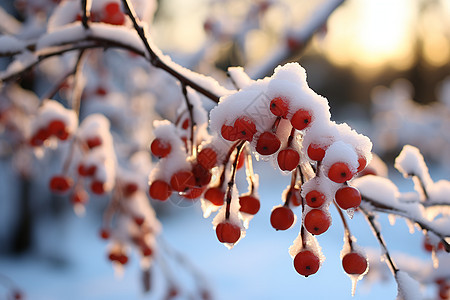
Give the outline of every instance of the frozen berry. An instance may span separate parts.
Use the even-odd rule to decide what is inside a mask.
[[[165,157],[170,154],[171,150],[171,146],[170,143],[159,138],[155,138],[151,144],[151,151],[153,154],[154,155],[161,158]]]
[[[217,206],[219,206],[223,205],[224,201],[225,193],[221,188],[217,187],[212,187],[205,191],[204,198],[209,201],[213,204]]]
[[[133,182],[130,182],[125,184],[122,191],[123,191],[124,198],[125,197],[129,197],[135,193],[138,189],[138,185],[137,184]]]
[[[192,174],[194,175],[196,184],[199,187],[208,185],[210,183],[212,176],[211,172],[207,169],[202,166],[203,165],[198,164],[194,164],[192,168]]]
[[[186,130],[186,128],[187,130],[190,124],[190,120],[189,119],[185,119],[182,124],[182,129]]]
[[[44,142],[44,141],[50,137],[50,133],[47,129],[43,128],[41,128],[31,137],[30,142],[29,142],[31,146],[41,146]]]
[[[253,121],[252,121],[245,117],[239,117],[234,123],[234,127],[236,131],[237,137],[237,139],[244,140],[251,142],[253,138],[253,136],[256,132],[256,127]]]
[[[350,252],[345,255],[342,260],[342,265],[344,269],[344,271],[348,274],[354,274],[358,275],[362,274],[366,271],[368,264],[367,265],[367,260],[365,257],[358,253],[354,252]]]
[[[348,186],[346,186],[339,189],[338,189],[335,195],[335,199],[338,205],[343,209],[355,208],[359,206],[361,203],[361,197],[360,192],[356,188]]]
[[[307,111],[302,109],[298,109],[294,114],[291,119],[291,124],[294,128],[298,130],[302,130],[309,126],[309,125],[311,122],[311,114]]]
[[[330,225],[330,216],[322,210],[318,209],[313,209],[307,213],[304,219],[304,225],[307,231],[314,235],[319,235],[327,231]]]
[[[87,192],[83,189],[75,189],[75,190],[71,198],[72,205],[73,204],[81,204],[83,205],[87,203],[89,198],[89,196]]]
[[[110,231],[107,229],[104,228],[100,230],[100,237],[105,240],[106,240],[110,238]]]
[[[318,270],[320,266],[320,259],[311,251],[307,250],[303,250],[296,255],[293,262],[295,270],[301,275],[307,277],[310,275],[315,274]]]
[[[91,190],[94,194],[101,195],[105,193],[104,184],[104,182],[97,180],[93,180],[91,184]]]
[[[102,22],[114,25],[120,25],[124,24],[125,20],[125,16],[124,15],[120,10],[120,8],[119,3],[115,2],[110,2],[105,5],[104,9],[105,13],[104,17],[102,18]]]
[[[274,133],[270,132],[263,132],[259,137],[256,146],[256,150],[259,154],[264,155],[269,155],[273,154],[278,151],[281,145],[281,143],[279,139]]]
[[[291,190],[290,199],[290,204],[295,207],[297,207],[301,205],[302,203],[302,199],[300,194],[300,190],[296,188],[294,188]]]
[[[238,158],[237,167],[235,168],[240,169],[244,166],[245,158],[246,154],[244,153],[247,151],[241,151],[239,156]]]
[[[240,209],[238,209],[242,212],[254,215],[259,211],[260,207],[260,203],[259,199],[251,195],[245,195],[239,197]]]
[[[284,206],[281,206],[274,209],[271,214],[270,221],[273,228],[277,230],[286,230],[292,226],[294,222],[295,218],[295,216],[292,210],[288,207]]]
[[[224,124],[221,128],[221,134],[224,139],[230,141],[236,141],[237,139],[237,130],[232,126],[226,125]]]
[[[173,190],[180,192],[182,192],[186,191],[190,188],[195,187],[196,183],[195,177],[193,173],[190,171],[179,171],[171,176],[170,184]]]
[[[50,134],[55,136],[59,139],[61,140],[65,140],[67,139],[69,135],[66,129],[66,125],[63,121],[59,120],[54,120],[50,122],[48,126],[48,130]]]
[[[206,187],[193,187],[184,192],[181,196],[186,199],[190,199],[191,200],[199,198],[203,193]]]
[[[89,137],[86,141],[87,146],[91,149],[99,146],[102,145],[102,139],[98,136],[92,136],[94,137]]]
[[[328,178],[333,181],[337,183],[343,183],[351,179],[354,175],[350,170],[347,164],[342,162],[338,162],[333,164],[330,168],[328,172]]]
[[[278,154],[277,159],[279,167],[282,171],[291,171],[295,169],[299,163],[300,157],[298,152],[292,149],[288,148],[288,149],[281,150]]]
[[[270,105],[270,109],[272,113],[276,116],[286,118],[287,113],[288,115],[289,106],[287,100],[280,97],[275,97],[277,98],[272,99]]]
[[[167,200],[170,196],[172,192],[170,187],[169,184],[164,181],[160,180],[154,180],[150,186],[149,191],[150,197],[154,199],[163,201]]]
[[[209,169],[213,168],[217,163],[217,155],[216,151],[211,148],[203,148],[197,156],[197,162],[204,167],[204,168]]]
[[[313,208],[317,208],[321,206],[325,203],[326,198],[324,194],[316,190],[312,190],[306,194],[305,198],[307,205]]]
[[[357,172],[360,172],[365,169],[366,165],[367,165],[367,161],[365,157],[361,156],[358,159],[358,165]]]
[[[61,175],[57,175],[52,177],[49,184],[50,186],[50,190],[53,192],[58,193],[62,193],[66,192],[71,188],[72,184],[72,179],[68,177]]]
[[[216,233],[218,240],[222,243],[229,243],[233,244],[237,242],[239,239],[241,235],[241,231],[240,227],[236,225],[226,221],[223,222],[218,224],[216,228]]]
[[[86,176],[84,177],[91,176],[95,175],[97,167],[96,166],[96,165],[87,166],[81,163],[80,163],[78,167],[78,174],[81,176]]]
[[[307,151],[308,157],[312,160],[316,161],[320,161],[324,158],[326,151],[326,147],[324,147],[313,143],[309,145]]]

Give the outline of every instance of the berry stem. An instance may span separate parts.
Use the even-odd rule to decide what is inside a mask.
[[[344,233],[346,237],[346,239],[349,245],[351,251],[353,251],[353,239],[346,219],[342,211],[339,207],[335,201],[333,201],[333,203],[337,210],[340,216],[344,229]]]
[[[234,185],[235,181],[235,177],[237,168],[237,164],[240,153],[241,150],[245,142],[246,141],[240,141],[238,145],[236,147],[236,155],[234,161],[232,165],[232,172],[230,180],[229,180],[227,189],[226,194],[226,206],[225,217],[228,221],[230,215],[230,211],[232,196],[232,189]]]
[[[82,14],[81,20],[82,24],[85,29],[89,29],[89,25],[88,22],[90,18],[90,9],[91,1],[89,0],[81,0],[81,4]]]
[[[391,257],[387,247],[379,229],[376,224],[374,220],[375,216],[372,214],[368,212],[362,207],[360,205],[359,210],[362,212],[366,219],[373,232],[379,243],[383,253],[386,258],[386,262],[391,271],[396,278],[395,274],[399,271]]]
[[[297,173],[295,170],[291,175],[291,180],[289,189],[286,195],[285,202],[284,206],[289,206],[290,201],[292,196],[292,192],[295,186],[297,177]],[[300,196],[302,199],[301,195]],[[303,204],[303,199],[302,202]]]
[[[250,189],[250,195],[254,195],[255,185],[254,171],[253,168],[252,157],[248,152],[247,148],[245,148],[241,151],[245,151],[246,161],[246,175],[250,186],[249,191]]]
[[[419,186],[423,193],[423,197],[422,201],[425,202],[429,200],[429,195],[425,186],[424,182],[420,176],[416,174],[412,173],[413,174],[408,174],[408,176],[412,177],[417,179],[418,184],[415,184]]]
[[[242,141],[238,141],[233,144],[232,145],[228,151],[223,163],[224,168],[223,169],[221,173],[219,185],[217,186],[222,187],[225,181],[226,170],[226,166],[227,166],[231,156],[238,145],[238,144],[242,143]]]
[[[293,139],[295,135],[296,130],[294,130],[296,129],[292,127],[291,132],[288,138],[287,145],[287,147],[290,147],[292,143]]]
[[[194,143],[194,128],[196,125],[193,114],[193,105],[190,103],[187,91],[186,85],[185,83],[180,81],[182,88],[182,92],[185,99],[186,104],[191,122],[190,123],[190,135],[191,147],[190,149],[191,155],[196,156],[197,154],[197,148],[195,144]]]
[[[83,89],[82,83],[83,81],[80,77],[82,73],[82,67],[84,60],[85,55],[85,50],[81,50],[79,53],[73,72],[74,80],[74,84],[72,94],[71,105],[72,103],[72,108],[76,113],[78,117],[80,116],[81,100]]]
[[[272,131],[275,135],[276,133],[277,129],[281,120],[281,117],[277,117],[273,124],[272,129]]]

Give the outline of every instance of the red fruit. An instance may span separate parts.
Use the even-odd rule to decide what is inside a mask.
[[[50,122],[48,126],[48,132],[52,135],[56,136],[57,138],[61,140],[65,140],[67,139],[69,135],[67,131],[66,130],[66,125],[63,121],[59,120],[54,120]]]
[[[293,51],[297,50],[302,46],[302,42],[299,40],[291,36],[287,38],[286,42],[289,49],[289,50]]]
[[[254,122],[245,117],[239,117],[234,123],[234,127],[236,131],[237,137],[237,139],[244,140],[251,142],[253,138],[253,135],[257,132],[256,129]]]
[[[98,136],[94,136],[89,138],[86,140],[86,143],[89,149],[95,148],[96,147],[102,145],[102,139]]]
[[[320,266],[320,259],[312,252],[308,250],[304,250],[296,254],[293,262],[295,270],[301,275],[307,277],[310,275],[315,274],[318,270]]]
[[[239,239],[241,235],[241,231],[240,227],[236,225],[226,221],[223,222],[218,224],[216,228],[216,233],[218,240],[222,243],[229,243],[233,244],[237,242]]]
[[[106,5],[104,9],[106,14],[105,15],[102,19],[102,22],[108,23],[114,25],[120,25],[124,24],[125,20],[125,18],[124,14],[120,11],[120,7],[118,3],[114,2],[111,2]]]
[[[120,254],[119,256],[118,254],[117,261],[118,262],[123,265],[125,265],[128,261],[128,256],[124,254]]]
[[[194,164],[192,168],[192,172],[195,178],[196,185],[199,186],[199,187],[208,185],[211,180],[212,176],[211,172],[210,171],[199,164]]]
[[[87,192],[83,189],[75,189],[75,190],[71,198],[72,205],[73,204],[81,204],[83,205],[87,203],[89,198],[89,196]]]
[[[242,212],[254,215],[259,211],[260,207],[260,203],[259,199],[250,195],[244,195],[246,196],[241,196],[239,197],[240,209],[238,209]]]
[[[316,161],[320,161],[324,158],[326,151],[326,147],[324,147],[313,143],[309,145],[307,151],[308,157],[312,160]]]
[[[100,86],[96,89],[95,94],[96,94],[100,96],[105,96],[107,94],[107,90],[104,87]]]
[[[22,292],[18,290],[16,290],[12,292],[13,298],[15,300],[20,300],[24,299],[23,296]]]
[[[344,271],[348,274],[354,274],[358,275],[363,274],[366,270],[368,265],[367,262],[366,258],[361,255],[361,254],[354,252],[350,252],[345,255],[342,260],[342,265],[344,269]]]
[[[186,130],[186,128],[187,130],[190,124],[190,120],[189,119],[185,119],[182,124],[182,129]]]
[[[293,211],[288,207],[284,206],[281,206],[274,209],[271,214],[270,221],[273,228],[277,230],[285,230],[289,228],[293,225],[295,218]]]
[[[444,246],[441,241],[437,246],[437,250],[435,244],[430,243],[429,238],[428,236],[425,236],[423,242],[423,246],[426,251],[431,252],[434,250],[437,251],[446,249],[445,248]]]
[[[148,246],[143,246],[142,248],[141,246],[141,251],[143,256],[148,257],[152,255],[153,254],[153,250]]]
[[[217,155],[216,151],[211,148],[203,148],[197,156],[197,162],[205,168],[210,169],[217,165]]]
[[[106,240],[110,238],[110,231],[107,229],[104,228],[100,230],[100,237],[105,240]]]
[[[138,185],[136,183],[130,182],[132,183],[126,183],[123,188],[122,192],[124,197],[128,197],[134,194],[138,189]]]
[[[151,144],[151,151],[153,154],[154,155],[161,158],[166,157],[171,151],[171,147],[170,143],[159,138],[155,138]]]
[[[225,193],[221,188],[217,187],[215,187],[207,189],[204,195],[204,198],[209,201],[213,204],[217,206],[219,206],[223,205],[224,201]]]
[[[49,184],[50,188],[51,191],[57,193],[62,193],[66,192],[71,188],[72,184],[72,179],[69,178],[61,175],[57,175],[52,177]]]
[[[279,139],[274,133],[270,132],[263,132],[258,139],[256,146],[256,150],[259,154],[264,155],[270,155],[275,153],[280,148],[281,144],[280,140]]]
[[[361,155],[358,159],[358,165],[357,172],[360,172],[365,169],[367,162],[366,158],[362,156]]]
[[[169,184],[164,181],[160,180],[154,180],[150,186],[149,191],[150,197],[154,199],[163,201],[167,200],[170,196],[172,192],[170,187]]]
[[[237,139],[237,131],[233,126],[229,126],[224,124],[221,128],[221,134],[223,138],[229,141],[236,141]]]
[[[99,181],[97,180],[93,180],[91,184],[91,191],[95,194],[100,195],[104,194],[105,190],[104,189],[104,182]]]
[[[140,226],[145,222],[145,218],[141,216],[137,216],[139,217],[134,217],[133,219],[135,223],[139,226]]]
[[[298,109],[294,114],[291,119],[291,124],[294,128],[298,130],[302,130],[309,126],[310,123],[312,118],[310,113],[307,111],[302,109]]]
[[[350,180],[353,176],[354,175],[350,170],[347,164],[342,162],[338,162],[333,164],[330,168],[328,172],[328,175],[329,179],[337,183],[343,183],[346,181]]]
[[[105,5],[104,9],[107,15],[113,15],[119,12],[120,12],[120,7],[118,3],[116,2],[110,2]]]
[[[317,208],[323,205],[326,200],[326,198],[324,194],[316,190],[312,190],[306,194],[305,198],[307,205],[313,208]]]
[[[190,171],[180,171],[172,175],[170,182],[172,189],[179,192],[183,192],[188,190],[190,188],[195,187],[196,183],[195,177],[193,173]]]
[[[337,190],[336,194],[335,195],[335,199],[338,205],[343,209],[355,208],[359,206],[361,202],[361,196],[359,190],[353,187],[347,186],[346,186]]]
[[[304,219],[304,225],[305,227],[308,231],[309,232],[314,235],[319,235],[327,231],[330,225],[330,216],[322,210],[318,209],[313,209],[307,213]]]
[[[289,148],[287,149],[281,150],[278,154],[277,160],[278,162],[279,168],[284,171],[291,171],[295,169],[299,163],[300,157],[297,151]]]
[[[191,200],[199,198],[203,193],[206,187],[193,187],[188,190],[181,196],[186,199],[191,199]]]
[[[80,163],[78,167],[78,172],[80,176],[92,176],[96,173],[96,169],[97,169],[96,165],[86,166]]]
[[[270,109],[272,113],[276,116],[282,117],[285,118],[288,113],[289,107],[287,100],[280,97],[275,97],[277,98],[272,99],[270,105]]]
[[[45,140],[49,138],[50,137],[50,133],[47,129],[43,128],[41,128],[31,137],[30,142],[29,142],[31,146],[41,146]]]

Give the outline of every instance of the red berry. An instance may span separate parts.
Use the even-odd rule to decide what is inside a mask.
[[[285,230],[289,228],[293,225],[295,218],[295,216],[292,210],[288,207],[284,206],[281,206],[274,209],[271,214],[270,221],[273,228],[277,230]]]
[[[217,187],[213,187],[206,190],[204,197],[205,199],[209,201],[213,204],[217,206],[219,206],[223,205],[224,201],[225,193],[221,188]]]
[[[118,3],[116,2],[110,2],[105,5],[104,9],[107,15],[113,15],[119,12],[120,12],[120,7]]]
[[[300,157],[297,151],[289,148],[287,149],[281,150],[278,154],[277,160],[278,162],[279,168],[284,171],[291,171],[295,169],[299,163]]]
[[[196,183],[195,177],[193,173],[190,171],[180,171],[172,175],[170,182],[172,189],[179,192],[183,192],[188,190],[190,188],[195,187]]]
[[[305,227],[308,231],[309,232],[314,235],[319,235],[327,231],[330,225],[330,216],[322,210],[318,209],[313,209],[307,213],[304,219],[304,225]]]
[[[80,163],[78,167],[78,172],[80,176],[92,176],[96,173],[96,169],[97,169],[96,165],[86,166]]]
[[[335,199],[338,205],[343,209],[355,208],[359,206],[361,202],[361,196],[359,190],[353,187],[347,186],[339,188],[335,195]]]
[[[354,252],[350,252],[345,255],[342,260],[342,265],[344,269],[344,271],[348,274],[355,274],[359,275],[364,273],[366,270],[368,265],[367,262],[366,258],[361,255],[361,254]]]
[[[59,120],[54,120],[50,122],[48,126],[48,132],[52,135],[56,136],[57,138],[61,140],[65,140],[67,139],[69,135],[67,131],[66,130],[66,125],[63,121]]]
[[[253,196],[249,195],[244,195],[246,196],[240,196],[239,199],[240,207],[239,211],[253,215],[254,215],[259,211],[260,207],[260,203],[259,199]]]
[[[100,86],[98,87],[97,88],[95,92],[95,94],[101,96],[105,96],[107,94],[107,90],[104,87]]]
[[[202,166],[203,165],[198,164],[194,164],[192,168],[192,172],[195,178],[196,185],[199,186],[199,187],[208,185],[210,183],[212,176],[211,172],[207,169]]]
[[[129,197],[135,193],[138,189],[138,185],[136,183],[132,182],[128,183],[126,183],[123,188],[122,192],[124,197]]]
[[[100,195],[104,194],[105,190],[104,189],[104,182],[96,180],[93,180],[91,184],[91,191],[95,194]]]
[[[172,192],[170,187],[169,184],[164,181],[160,180],[154,180],[150,186],[149,191],[150,197],[154,199],[163,201],[167,200],[170,196]]]
[[[259,154],[264,155],[270,155],[275,153],[280,148],[281,144],[281,143],[279,139],[274,133],[270,132],[263,132],[259,137],[256,146],[256,150]]]
[[[313,143],[309,145],[307,151],[308,157],[312,160],[316,161],[320,161],[324,158],[326,151],[326,147],[323,147],[319,145]]]
[[[307,277],[310,275],[315,274],[318,270],[320,266],[320,259],[312,252],[308,250],[304,250],[296,254],[293,262],[295,270],[301,275]]]
[[[197,156],[197,162],[205,168],[210,169],[217,165],[217,155],[216,151],[211,148],[203,148]]]
[[[190,124],[190,120],[189,119],[185,119],[182,124],[182,129],[186,130],[186,128],[187,130]]]
[[[446,249],[445,248],[444,246],[441,241],[437,246],[437,250],[435,244],[430,243],[429,238],[428,236],[425,236],[423,242],[423,246],[426,251],[431,252],[434,250],[437,251]]]
[[[216,233],[218,240],[222,243],[232,243],[232,244],[236,243],[239,239],[241,235],[241,231],[240,227],[236,225],[226,221],[223,222],[218,224],[216,228]]]
[[[330,168],[328,172],[328,178],[333,181],[337,183],[343,183],[346,181],[350,180],[353,176],[354,175],[350,170],[347,164],[342,162],[338,162],[333,164]]]
[[[140,226],[145,222],[145,218],[141,216],[136,216],[138,217],[134,217],[133,219],[136,224],[136,225]]]
[[[291,36],[287,38],[286,42],[289,49],[289,50],[293,51],[297,50],[302,46],[302,42],[294,37]]]
[[[224,124],[221,128],[221,134],[223,138],[229,141],[236,141],[237,139],[237,131],[233,126],[229,126]]]
[[[73,204],[81,204],[83,205],[87,203],[89,198],[89,196],[87,192],[83,189],[75,189],[75,190],[71,198],[72,205]]]
[[[161,158],[166,157],[171,151],[171,147],[170,143],[159,138],[155,138],[151,144],[151,151],[153,154],[154,155]]]
[[[104,228],[100,230],[100,237],[105,240],[109,239],[110,235],[110,231],[107,229]]]
[[[191,200],[199,198],[203,193],[206,187],[193,187],[189,189],[183,194],[182,193],[182,197],[186,199],[191,199]]]
[[[102,139],[98,136],[92,136],[94,137],[89,137],[86,141],[86,143],[89,149],[95,148],[96,147],[102,145]]]
[[[251,142],[253,138],[253,135],[257,132],[256,129],[254,122],[245,117],[239,117],[234,123],[234,127],[236,130],[237,135],[237,139],[244,140]]]
[[[141,251],[143,256],[148,257],[152,255],[153,254],[153,250],[148,246],[146,245],[142,247],[141,246]]]
[[[307,205],[313,208],[317,208],[321,206],[325,203],[326,199],[325,195],[322,193],[316,190],[312,190],[306,194],[305,198]]]
[[[302,109],[298,109],[294,114],[291,119],[291,124],[294,128],[298,130],[302,130],[306,128],[311,122],[311,118],[312,120],[311,114],[307,111]]]
[[[13,297],[14,300],[20,300],[24,299],[23,296],[22,292],[18,290],[14,290],[12,293]]]
[[[49,184],[50,186],[50,190],[53,192],[58,193],[62,193],[66,192],[71,188],[72,184],[72,179],[69,178],[61,175],[57,175],[52,177]]]
[[[273,98],[270,104],[270,109],[272,113],[276,116],[286,118],[287,113],[288,115],[289,106],[287,100],[280,97]]]
[[[361,155],[358,159],[358,165],[357,172],[360,172],[365,169],[367,162],[366,158],[362,156]]]
[[[102,19],[102,22],[108,23],[114,25],[120,25],[124,24],[125,20],[125,18],[124,14],[120,11],[120,7],[118,3],[114,2],[111,2],[106,5],[105,6],[105,15]]]
[[[50,133],[47,129],[43,128],[41,128],[31,137],[30,142],[29,142],[31,146],[41,146],[45,140],[49,138],[50,137]]]
[[[120,264],[125,265],[128,261],[128,256],[124,254],[120,254],[119,256],[118,254],[117,260]]]

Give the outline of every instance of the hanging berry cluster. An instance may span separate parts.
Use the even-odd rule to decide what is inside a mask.
[[[305,276],[316,273],[324,259],[315,236],[325,233],[331,225],[329,207],[332,202],[351,216],[361,202],[359,191],[348,183],[357,173],[363,170],[371,159],[371,143],[368,138],[357,133],[345,124],[337,124],[330,120],[328,101],[323,97],[318,95],[307,86],[305,70],[297,64],[291,63],[276,69],[273,76],[253,82],[242,70],[233,70],[235,84],[240,87],[238,92],[222,97],[218,105],[210,113],[210,135],[203,133],[196,136],[192,152],[188,149],[175,125],[167,121],[158,122],[155,131],[156,138],[151,147],[154,155],[161,157],[159,164],[150,176],[150,194],[153,199],[167,200],[173,191],[185,198],[201,198],[205,218],[219,209],[213,223],[219,241],[231,248],[244,236],[250,220],[259,211],[260,203],[257,193],[258,177],[252,172],[252,154],[257,159],[270,162],[285,175],[291,174],[291,183],[283,193],[283,203],[273,208],[270,221],[275,230],[285,230],[291,228],[297,218],[292,209],[301,205],[301,232],[290,249],[296,271]],[[349,233],[346,238],[342,258],[344,270],[349,274],[364,274],[367,270],[367,260],[360,250],[356,250],[354,239]],[[245,161],[249,192],[240,194],[235,185],[235,174]],[[200,145],[197,156],[195,145]]]

